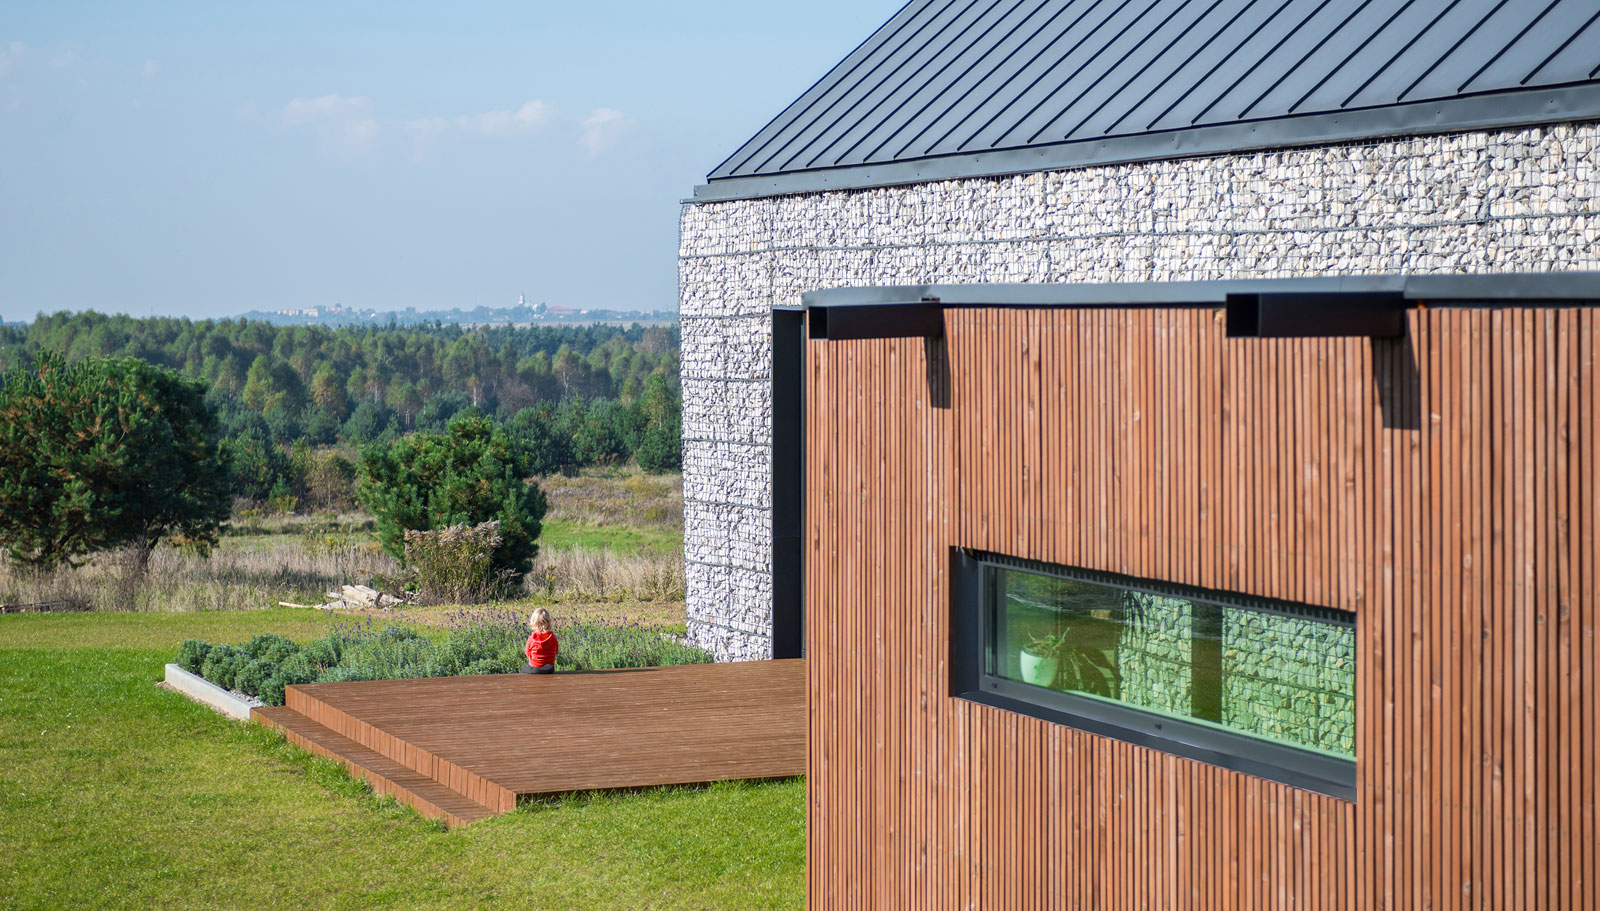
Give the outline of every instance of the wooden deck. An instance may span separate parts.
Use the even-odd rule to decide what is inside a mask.
[[[571,673],[540,676],[504,675],[315,684],[289,687],[285,706],[256,710],[253,717],[306,748],[339,761],[374,785],[427,814],[457,825],[514,808],[518,797],[548,793],[795,776],[805,772],[804,661],[788,660]]]

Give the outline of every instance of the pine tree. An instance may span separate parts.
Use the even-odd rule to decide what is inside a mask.
[[[32,365],[0,374],[0,546],[13,561],[44,567],[71,564],[84,555],[119,546],[133,546],[141,565],[163,537],[179,536],[204,544],[214,543],[220,523],[228,517],[230,503],[227,462],[217,443],[217,420],[206,404],[203,384],[135,358],[92,358],[70,365],[59,354],[40,354]]]
[[[511,582],[519,582],[530,569],[546,508],[546,498],[537,484],[526,480],[532,468],[527,453],[490,420],[476,415],[456,418],[444,434],[420,433],[402,439],[389,446],[371,446],[362,452],[362,479],[358,492],[363,503],[377,516],[379,536],[384,548],[398,559],[404,558],[404,534],[407,529],[426,531],[499,520],[501,541],[491,558],[492,566]]]

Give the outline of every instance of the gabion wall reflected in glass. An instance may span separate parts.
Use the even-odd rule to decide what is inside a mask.
[[[1354,757],[1354,628],[1348,625],[1283,615],[1205,601],[1155,595],[1106,584],[1068,579],[1010,568],[997,570],[999,599],[989,617],[991,652],[985,657],[989,673],[1031,685],[1121,702],[1157,713],[1224,727],[1241,733],[1347,757]]]

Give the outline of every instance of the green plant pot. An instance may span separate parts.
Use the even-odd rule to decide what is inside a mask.
[[[1041,656],[1024,649],[1020,653],[1020,671],[1023,682],[1039,686],[1052,686],[1058,671],[1059,659],[1055,656]]]

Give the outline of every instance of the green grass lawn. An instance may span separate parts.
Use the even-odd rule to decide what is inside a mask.
[[[597,525],[569,519],[547,518],[542,521],[542,531],[538,543],[541,548],[605,550],[620,554],[653,554],[668,555],[682,553],[682,531],[646,526],[612,525]]]
[[[317,611],[276,610],[259,612],[0,616],[0,908],[501,908],[528,905],[580,908],[796,908],[803,902],[804,787],[799,781],[657,790],[552,801],[449,833],[388,799],[376,798],[331,762],[312,757],[257,726],[232,722],[154,685],[179,642],[190,637],[230,643],[267,630],[307,639],[331,622]]]

